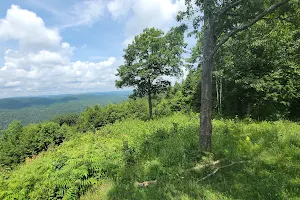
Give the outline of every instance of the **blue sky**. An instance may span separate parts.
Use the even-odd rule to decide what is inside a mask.
[[[123,51],[127,44],[131,42],[134,36],[140,33],[147,27],[156,27],[166,31],[172,26],[177,24],[175,19],[177,12],[184,9],[184,0],[0,0],[0,97],[25,96],[51,94],[74,93],[117,90],[114,86],[116,69],[123,63],[122,57]]]

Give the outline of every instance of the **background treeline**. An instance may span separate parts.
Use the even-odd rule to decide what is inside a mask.
[[[249,117],[259,120],[274,120],[283,119],[298,120],[300,116],[300,47],[300,32],[298,19],[291,17],[285,18],[282,16],[278,18],[274,18],[271,16],[256,24],[247,31],[239,34],[234,38],[230,39],[222,48],[215,57],[215,67],[213,71],[213,105],[215,113],[224,116],[233,117],[237,115],[239,117]],[[198,43],[194,48],[189,61],[195,63],[202,59],[201,54],[201,46],[204,39],[200,39]],[[201,72],[198,73],[194,68],[188,76],[186,81],[195,81],[199,80]],[[200,110],[200,97],[201,93],[199,88],[196,95],[194,103],[197,111]],[[202,32],[198,37],[203,38]],[[198,66],[199,70],[202,66]]]

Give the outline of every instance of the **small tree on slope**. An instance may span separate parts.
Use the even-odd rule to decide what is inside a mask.
[[[170,84],[169,80],[163,78],[167,76],[178,76],[182,74],[182,55],[186,46],[184,42],[184,27],[179,27],[177,28],[173,28],[165,34],[160,30],[154,28],[148,29],[144,29],[143,33],[135,37],[133,42],[125,49],[125,53],[123,57],[125,61],[124,65],[120,66],[116,75],[120,77],[120,80],[116,80],[116,88],[129,87],[134,87],[134,95],[141,97],[148,96],[149,112],[149,117],[152,118],[152,95],[158,93],[167,88]]]

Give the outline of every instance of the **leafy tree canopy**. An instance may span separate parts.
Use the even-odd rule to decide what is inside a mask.
[[[163,31],[153,28],[148,28],[143,31],[143,33],[135,37],[133,42],[124,50],[125,52],[124,56],[125,61],[124,65],[120,66],[116,75],[121,79],[116,81],[116,87],[120,88],[133,86],[135,89],[134,91],[136,96],[142,97],[147,95],[149,98],[149,106],[150,118],[152,114],[151,95],[158,93],[166,89],[170,84],[169,80],[164,79],[165,76],[178,76],[182,74],[182,70],[181,67],[183,63],[182,58],[186,45],[184,41],[184,34],[185,26],[180,26],[182,27],[173,28],[165,34]]]

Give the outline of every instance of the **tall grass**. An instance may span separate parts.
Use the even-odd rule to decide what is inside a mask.
[[[272,123],[268,122],[253,123],[239,122],[228,120],[213,120],[213,154],[201,154],[198,148],[199,117],[195,115],[186,115],[178,113],[172,116],[156,120],[145,122],[138,120],[129,120],[105,126],[95,134],[87,133],[64,143],[60,146],[47,152],[20,166],[8,175],[2,174],[0,181],[0,199],[125,199],[283,199],[296,199],[300,197],[300,125],[286,121]],[[137,187],[135,183],[156,179],[157,182],[146,187]],[[192,167],[203,166],[198,170]]]

